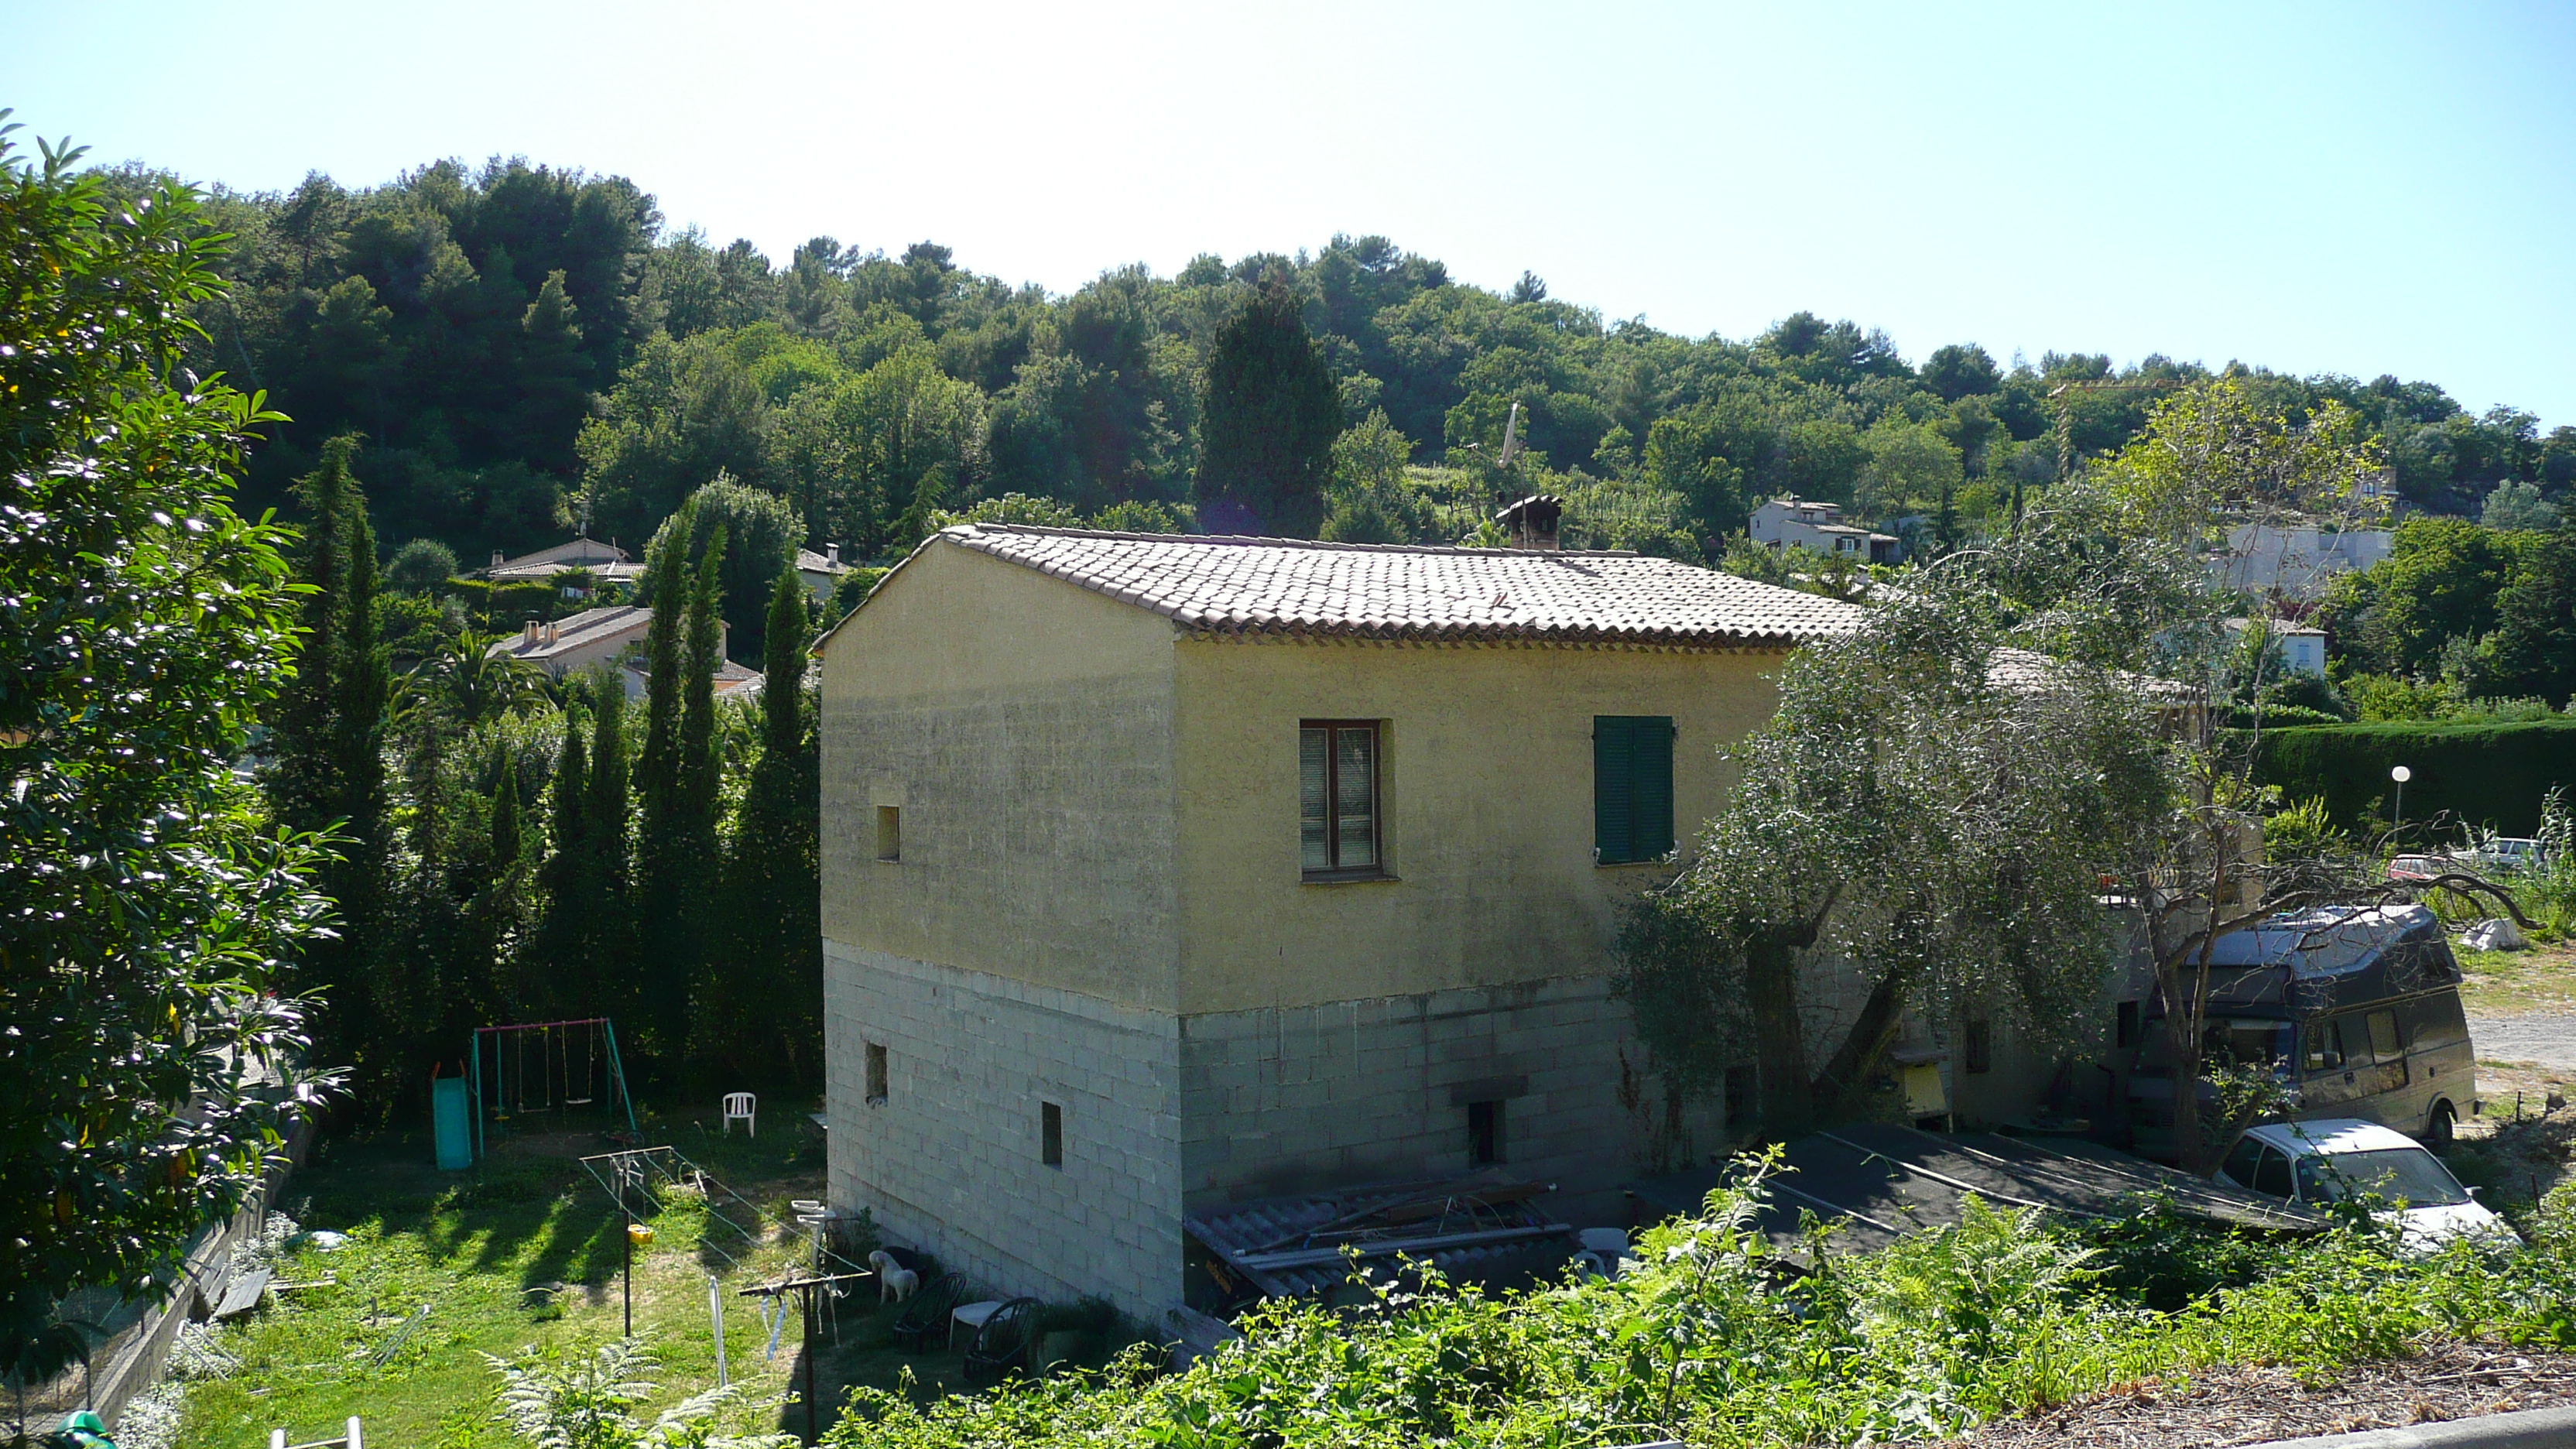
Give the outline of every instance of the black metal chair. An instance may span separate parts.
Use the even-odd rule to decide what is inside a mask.
[[[951,1331],[950,1315],[965,1294],[963,1275],[951,1272],[930,1280],[915,1291],[889,1331],[896,1341],[917,1352],[941,1345]]]
[[[1043,1304],[1038,1298],[1024,1297],[1008,1300],[983,1323],[964,1356],[963,1371],[967,1385],[1000,1380],[1014,1371],[1034,1376]]]

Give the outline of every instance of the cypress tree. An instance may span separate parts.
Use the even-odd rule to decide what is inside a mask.
[[[723,1064],[738,1078],[750,1073],[775,1075],[794,1085],[809,1085],[818,1078],[821,1011],[816,738],[803,696],[810,620],[803,583],[791,568],[774,585],[767,619],[762,753],[752,768],[728,844],[728,899],[737,923],[737,962],[723,982],[712,982],[708,1015],[719,1024]]]
[[[648,637],[649,666],[646,731],[634,777],[640,828],[634,847],[638,945],[631,986],[642,1018],[641,1046],[667,1061],[676,1061],[680,1053],[691,964],[684,937],[688,924],[687,896],[690,877],[705,864],[689,855],[682,763],[682,702],[687,690],[684,649],[694,576],[689,559],[695,512],[693,501],[662,534],[663,542],[650,559],[652,614]]]
[[[566,708],[564,732],[549,793],[548,836],[545,858],[538,874],[543,916],[531,954],[531,984],[551,1012],[587,1014],[592,991],[585,979],[594,895],[589,888],[590,854],[586,837],[588,783],[584,719],[575,707]]]
[[[591,993],[582,1010],[612,1016],[631,1015],[636,971],[630,873],[630,777],[624,729],[625,694],[619,677],[604,669],[593,677],[590,764],[582,827],[587,848],[584,884],[591,897],[581,974]]]
[[[693,991],[707,962],[707,920],[721,863],[716,814],[721,769],[714,742],[714,678],[722,664],[721,578],[726,530],[720,524],[709,530],[689,601],[683,701],[677,755],[676,804],[669,817],[670,840],[656,844],[674,851],[666,886],[680,909],[670,941],[666,978],[658,988],[654,1007],[666,1053],[676,1058],[689,1035],[689,1012]]]
[[[298,483],[298,497],[309,516],[298,570],[299,582],[308,588],[299,609],[299,639],[294,675],[271,725],[269,763],[262,783],[280,822],[308,831],[334,823],[339,794],[334,743],[338,715],[339,653],[344,641],[346,551],[341,532],[348,510],[350,438],[336,438],[325,444],[320,470]]]
[[[1322,522],[1332,446],[1344,423],[1337,382],[1306,330],[1297,297],[1275,277],[1254,293],[1240,312],[1220,329],[1209,358],[1201,426],[1202,454],[1193,490],[1202,507],[1201,519],[1221,532],[1238,528],[1279,536],[1314,538]]]
[[[384,927],[392,856],[383,757],[386,723],[392,694],[389,652],[381,641],[375,539],[360,491],[352,480],[344,492],[345,595],[340,613],[341,645],[335,652],[337,709],[332,732],[333,771],[337,786],[336,812],[348,841],[326,878],[340,908],[352,1008],[379,1034],[398,1023],[376,998],[382,971],[392,964]]]
[[[505,880],[518,870],[525,852],[521,822],[515,752],[504,745],[501,752],[500,773],[495,785],[490,822],[490,853],[492,878],[497,882]]]
[[[316,1041],[321,1055],[350,1063],[362,1088],[400,1070],[400,1036],[408,1021],[395,1006],[406,994],[384,976],[395,964],[385,953],[391,858],[382,753],[391,686],[389,660],[379,634],[375,546],[362,492],[348,468],[357,440],[344,436],[325,443],[319,469],[299,485],[299,497],[310,516],[298,572],[309,589],[299,613],[303,633],[295,678],[275,719],[263,784],[279,822],[300,829],[336,828],[343,838],[336,857],[324,863],[317,881],[340,915],[336,938],[313,943],[304,954],[309,983],[322,989],[325,1005]]]

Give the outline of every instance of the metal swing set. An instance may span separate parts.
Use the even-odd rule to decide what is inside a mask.
[[[484,1157],[490,1129],[506,1135],[582,1108],[599,1108],[613,1121],[622,1116],[628,1142],[638,1138],[636,1121],[611,1019],[600,1017],[540,1023],[476,1027],[469,1059],[469,1088],[474,1104],[474,1156]]]

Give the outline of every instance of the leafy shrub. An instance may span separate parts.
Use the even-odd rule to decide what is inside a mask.
[[[459,564],[453,551],[436,539],[414,538],[397,549],[385,570],[385,581],[391,588],[413,593],[425,593],[458,574]]]
[[[1221,1446],[1612,1444],[1676,1437],[1695,1443],[1869,1442],[1944,1438],[1982,1421],[2129,1381],[2230,1363],[2284,1363],[2314,1381],[2438,1336],[2569,1343],[2576,1296],[2576,1197],[2557,1209],[2569,1227],[2512,1253],[2459,1245],[2429,1258],[2408,1257],[2366,1217],[2308,1243],[2271,1243],[2156,1221],[2076,1228],[1972,1203],[1961,1223],[1916,1234],[1875,1255],[1827,1254],[1831,1232],[1812,1225],[1794,1256],[1816,1266],[1802,1275],[1756,1225],[1770,1166],[1749,1163],[1709,1198],[1702,1216],[1645,1230],[1626,1275],[1510,1295],[1445,1284],[1436,1272],[1360,1284],[1358,1306],[1340,1312],[1310,1301],[1266,1302],[1240,1321],[1244,1336],[1177,1374],[1158,1375],[1141,1347],[1103,1369],[919,1405],[901,1393],[861,1388],[828,1443],[914,1449],[1005,1443],[1043,1448],[1135,1443],[1199,1449]]]
[[[644,1377],[659,1367],[648,1345],[639,1338],[604,1343],[587,1357],[570,1359],[551,1349],[533,1349],[512,1361],[483,1355],[503,1381],[495,1416],[521,1438],[544,1449],[765,1449],[796,1444],[793,1436],[781,1434],[724,1439],[708,1438],[706,1423],[738,1391],[723,1387],[687,1398],[645,1424],[634,1411],[660,1388]]]

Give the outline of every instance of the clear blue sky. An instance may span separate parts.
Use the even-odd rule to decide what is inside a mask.
[[[2052,348],[2435,380],[2474,410],[2509,402],[2558,425],[2576,414],[2576,7],[2496,4],[1942,7],[1094,4],[273,4],[250,8],[0,0],[0,100],[34,130],[243,189],[286,188],[313,168],[361,185],[440,156],[511,155],[633,177],[677,224],[751,239],[777,259],[815,233],[889,251],[930,236],[977,270],[1064,290],[1131,260],[1169,274],[1197,252],[1295,251],[1339,231],[1383,233],[1489,286],[1535,270],[1558,296],[1680,332],[1746,336],[1800,307],[1885,328],[1914,359],[1946,341],[1981,341],[2000,358]]]

